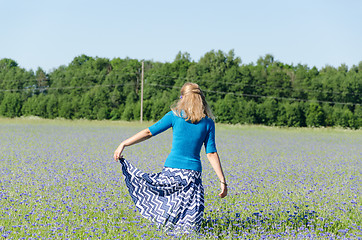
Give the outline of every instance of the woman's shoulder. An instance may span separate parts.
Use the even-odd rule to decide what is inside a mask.
[[[214,124],[214,120],[211,118],[207,116],[206,115],[203,119],[208,123],[210,124]]]
[[[214,120],[208,117],[208,116],[204,116],[206,117],[202,119],[205,121],[205,125],[206,125],[208,130],[215,128],[215,124]]]

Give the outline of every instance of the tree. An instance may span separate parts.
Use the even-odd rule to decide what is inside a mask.
[[[6,92],[4,95],[2,102],[1,100],[0,109],[0,115],[2,115],[6,117],[11,117],[11,118],[15,117],[19,117],[21,113],[21,108],[22,104],[21,99],[21,95],[18,93],[14,93]]]
[[[302,127],[306,126],[306,121],[303,109],[300,103],[296,102],[294,102],[294,103],[286,105],[286,118],[287,120],[286,125],[290,127]]]
[[[72,100],[74,100],[68,95],[64,95],[60,97],[59,102],[59,117],[67,119],[72,119],[75,114],[74,111],[72,104]]]
[[[310,103],[309,106],[307,113],[306,122],[307,126],[312,126],[317,127],[324,126],[325,122],[325,116],[323,110],[319,104],[315,103]]]
[[[263,103],[259,104],[257,108],[258,122],[262,124],[268,125],[272,125],[276,123],[277,118],[278,114],[278,104],[276,100],[271,98],[267,98]]]
[[[245,113],[244,122],[246,123],[253,124],[258,123],[257,120],[258,119],[257,112],[257,104],[253,101],[248,101],[246,104],[244,109]]]
[[[264,91],[264,95],[268,96],[281,97],[290,97],[291,95],[291,81],[290,77],[287,73],[283,66],[278,66],[277,64],[273,64],[268,67],[268,73],[267,80]]]
[[[271,65],[274,63],[274,56],[270,54],[267,54],[263,57],[259,57],[258,61],[257,59],[257,64],[264,67],[265,70]]]
[[[122,114],[122,119],[128,121],[132,120],[134,119],[134,115],[132,114],[134,114],[133,110],[135,105],[134,103],[130,103],[126,104],[126,105]]]
[[[335,120],[333,116],[334,112],[334,109],[332,104],[327,104],[327,103],[322,105],[323,111],[325,114],[325,126],[334,126],[335,124]]]
[[[5,69],[16,67],[18,66],[18,63],[15,61],[11,59],[5,58],[3,59],[1,59],[0,62],[0,71],[7,70]]]
[[[224,99],[220,99],[216,104],[216,110],[215,112],[218,118],[217,119],[218,122],[230,123],[234,123],[234,124],[238,122],[238,119],[235,118],[235,113],[239,111],[237,101],[236,103],[235,96],[232,94],[227,94]]]
[[[45,72],[39,67],[38,68],[36,72],[36,76],[37,84],[38,88],[44,88],[48,86],[49,85],[48,82],[48,78]]]
[[[204,91],[207,100],[214,110],[218,122],[231,123],[245,123],[286,126],[339,126],[357,128],[361,126],[362,82],[362,62],[349,68],[343,64],[338,67],[326,66],[320,70],[314,67],[299,64],[295,66],[279,62],[270,54],[260,57],[255,64],[241,64],[241,59],[235,56],[234,49],[226,53],[220,50],[213,50],[206,53],[197,61],[193,61],[189,53],[178,52],[173,62],[157,62],[150,60],[145,61],[144,110],[143,115],[145,120],[157,120],[170,109],[170,105],[178,99],[180,87],[187,81],[196,82]],[[49,118],[61,117],[65,118],[110,119],[139,120],[139,96],[141,60],[127,58],[123,59],[117,58],[110,60],[106,58],[91,57],[84,54],[74,58],[68,65],[63,65],[47,73],[39,67],[35,72],[22,69],[13,59],[0,59],[0,98],[1,114],[10,116],[33,115]],[[302,100],[294,102],[284,98],[296,98]],[[318,104],[320,101],[328,101],[333,103]],[[349,103],[343,105],[338,103]]]
[[[359,105],[356,105],[354,112],[355,126],[353,127],[357,129],[362,127],[362,109],[361,105],[357,104]]]
[[[57,97],[53,94],[51,94],[46,96],[47,100],[46,101],[47,117],[52,119],[58,117],[58,101]]]
[[[81,55],[76,57],[75,57],[71,63],[70,62],[70,66],[78,67],[81,66],[90,60],[94,59],[93,58],[88,56],[84,54]]]

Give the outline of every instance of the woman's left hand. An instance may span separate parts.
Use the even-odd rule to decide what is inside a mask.
[[[121,143],[114,153],[114,160],[118,162],[119,159],[123,157],[122,155],[121,155],[123,151],[125,146]]]
[[[221,192],[218,194],[220,198],[223,198],[227,196],[227,185],[223,183],[219,183],[222,185],[220,185],[221,189]]]

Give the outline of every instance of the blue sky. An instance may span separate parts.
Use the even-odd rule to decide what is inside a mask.
[[[258,58],[268,53],[273,54],[276,60],[291,64],[304,64],[321,68],[328,64],[337,67],[343,63],[350,67],[362,61],[362,0],[350,0],[339,1],[331,0],[314,0],[294,1],[288,0],[222,1],[204,0],[162,1],[130,1],[54,0],[0,0],[0,58],[12,58],[23,68],[36,70],[38,66],[47,71],[70,63],[74,57],[84,54],[94,57],[105,57],[111,59],[115,57],[142,59],[166,62],[172,62],[179,51],[188,52],[193,60],[197,61],[207,52],[213,50],[221,50],[225,53],[234,48],[235,55],[241,58],[244,64],[256,62]]]

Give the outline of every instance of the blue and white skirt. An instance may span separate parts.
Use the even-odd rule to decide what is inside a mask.
[[[154,222],[160,227],[166,231],[176,233],[189,233],[200,230],[204,209],[204,191],[201,179],[201,172],[192,170],[164,167],[160,173],[147,174],[141,171],[135,167],[125,159],[121,159],[122,169],[126,184],[132,199],[140,213],[144,217]]]

